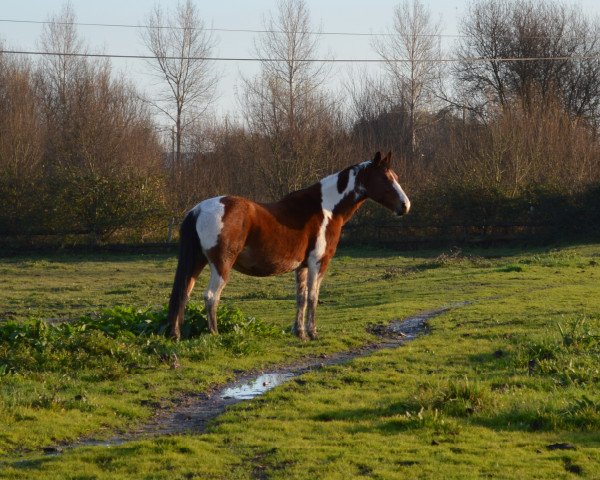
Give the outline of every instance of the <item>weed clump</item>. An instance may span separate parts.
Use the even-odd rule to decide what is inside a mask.
[[[433,260],[432,264],[438,267],[453,266],[451,265],[462,266],[468,266],[489,267],[492,263],[479,256],[464,254],[460,248],[456,247],[452,247],[448,253],[443,253],[439,255]]]
[[[572,393],[560,403],[550,400],[546,403],[528,411],[524,423],[529,424],[532,430],[549,429],[564,429],[575,428],[579,430],[597,430],[600,426],[600,401],[593,395],[582,394],[582,390],[596,388],[600,383],[600,369],[598,362],[600,351],[599,317],[581,315],[561,323],[557,323],[556,329],[539,336],[527,339],[518,345],[514,359],[516,372],[526,371],[529,376],[541,378],[547,382],[547,389]]]
[[[453,417],[467,417],[486,409],[491,404],[491,397],[489,389],[478,382],[472,382],[467,378],[462,379],[454,379],[434,384],[428,383],[422,384],[419,389],[420,392],[416,400],[421,407],[427,410],[438,411]]]
[[[600,333],[598,329],[600,319],[586,316],[580,316],[574,319],[569,320],[564,324],[558,323],[556,332],[529,339],[519,345],[516,357],[516,368],[521,369],[527,369],[528,374],[546,376],[550,377],[559,385],[592,385],[600,383],[600,368],[597,361],[600,356]]]
[[[443,388],[438,396],[434,401],[434,407],[441,409],[451,416],[468,416],[483,409],[489,402],[489,398],[488,391],[478,383],[470,381],[466,378],[464,380],[454,381],[450,381],[445,388]]]
[[[195,359],[206,359],[215,348],[222,348],[235,355],[245,355],[257,350],[260,338],[283,334],[280,330],[243,313],[240,309],[225,305],[219,307],[217,315],[221,337],[211,337],[208,333],[208,323],[205,309],[194,303],[188,305],[182,330],[183,342],[177,343],[166,337],[167,327],[167,307],[142,309],[122,306],[104,310],[100,314],[84,316],[75,321],[52,324],[42,320],[22,322],[9,321],[0,325],[0,376],[12,373],[47,372],[83,373],[94,376],[95,380],[116,379],[130,372],[156,367],[161,364],[174,365],[173,358],[188,356]]]
[[[422,407],[418,410],[407,410],[403,413],[385,420],[381,425],[381,429],[385,431],[392,432],[406,431],[427,429],[433,431],[437,435],[456,435],[460,433],[461,428],[458,422],[452,418],[445,416],[442,412],[437,409],[428,409]]]

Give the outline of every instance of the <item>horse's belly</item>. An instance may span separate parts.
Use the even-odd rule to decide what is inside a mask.
[[[233,268],[242,273],[255,276],[268,276],[286,273],[294,270],[300,266],[302,262],[294,258],[270,254],[269,252],[259,251],[246,247],[242,251],[237,258]]]

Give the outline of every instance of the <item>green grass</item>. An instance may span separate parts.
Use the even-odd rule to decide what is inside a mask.
[[[600,478],[600,345],[599,244],[547,250],[496,250],[404,253],[349,248],[338,253],[323,284],[319,312],[320,341],[304,343],[287,334],[294,314],[293,276],[256,279],[235,274],[224,292],[224,301],[256,319],[266,330],[240,336],[244,349],[201,333],[177,346],[157,336],[121,335],[122,324],[110,335],[90,327],[101,343],[122,342],[126,354],[139,353],[144,361],[131,368],[130,358],[115,363],[123,366],[115,378],[102,373],[110,370],[83,355],[80,370],[69,362],[62,368],[19,362],[0,373],[0,478],[282,478]],[[0,260],[0,319],[20,324],[46,318],[76,319],[122,305],[134,319],[138,308],[157,312],[167,298],[175,264],[169,256],[74,256],[62,255]],[[89,435],[104,437],[148,419],[153,401],[167,407],[179,391],[203,391],[230,378],[239,370],[253,370],[357,346],[373,339],[365,327],[467,299],[474,302],[431,320],[429,334],[399,349],[380,351],[347,364],[309,373],[254,400],[234,406],[212,424],[208,434],[147,439],[113,447],[80,447],[58,456],[43,456],[38,448]],[[172,370],[168,355],[176,350],[182,368]],[[550,450],[546,446],[564,441],[576,449]],[[143,346],[149,339],[156,342],[151,349]],[[208,281],[204,272],[199,285]]]

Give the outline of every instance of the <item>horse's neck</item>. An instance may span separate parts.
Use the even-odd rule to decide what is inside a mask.
[[[351,218],[362,205],[364,203],[365,199],[363,198],[356,201],[350,206],[346,208],[341,212],[339,214],[342,220],[343,224],[344,224],[350,220]]]
[[[274,204],[269,204],[269,208],[285,212],[297,214],[301,211],[300,217],[306,220],[314,215],[322,213],[330,219],[334,218],[341,219],[342,225],[348,221],[364,201],[364,196],[357,192],[361,189],[356,187],[356,172],[350,168],[324,178],[317,183],[298,191],[292,192]],[[341,174],[348,181],[340,181]]]
[[[324,178],[320,181],[321,191],[321,207],[324,214],[328,216],[341,218],[342,222],[346,223],[352,216],[364,201],[357,192],[356,183],[356,172],[352,169],[347,169]],[[346,179],[344,182],[340,182],[340,175],[344,175]]]

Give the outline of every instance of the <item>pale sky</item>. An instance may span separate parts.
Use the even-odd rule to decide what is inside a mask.
[[[397,0],[307,0],[313,25],[318,26],[325,32],[381,33],[391,26],[391,19]],[[196,5],[207,26],[236,29],[262,29],[264,15],[276,9],[277,0],[196,0]],[[100,1],[82,0],[70,0],[80,23],[124,24],[140,25],[145,23],[145,18],[156,2],[169,9],[176,4],[176,0],[104,0]],[[148,53],[144,48],[136,28],[81,26],[77,29],[91,51],[113,54],[139,55]],[[216,105],[218,112],[234,114],[237,109],[236,96],[240,74],[251,75],[258,70],[258,63],[217,62],[216,66],[223,76],[220,83]],[[60,11],[64,0],[2,0],[0,20],[18,20],[45,21],[52,14]],[[376,58],[369,36],[321,36],[321,52],[329,52],[334,58]],[[42,25],[0,21],[0,37],[6,49],[36,50]],[[457,23],[464,14],[469,3],[465,0],[425,0],[435,21],[441,20],[443,34],[452,35],[457,33]],[[252,46],[256,33],[216,32],[217,47],[214,56],[229,57],[252,57]],[[148,68],[144,61],[113,59],[112,63],[116,71],[122,72],[136,83],[140,89],[151,94],[153,79],[147,75]],[[566,1],[580,7],[587,15],[594,16],[600,14],[600,0]],[[338,88],[340,80],[349,74],[345,64],[336,64],[331,71],[332,80],[328,86],[333,89]],[[454,39],[444,38],[445,46],[450,47]],[[369,69],[381,68],[374,64]]]

